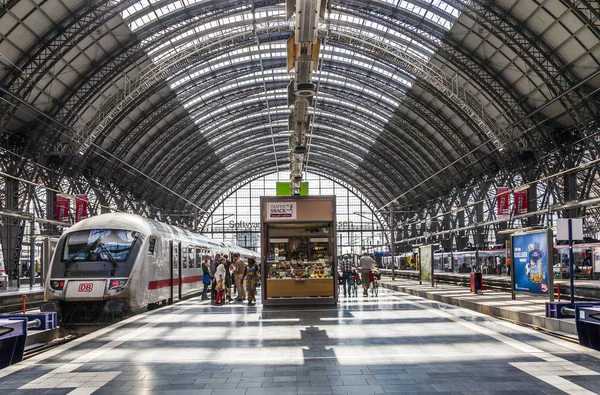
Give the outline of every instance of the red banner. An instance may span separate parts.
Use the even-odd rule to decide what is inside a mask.
[[[76,195],[75,210],[75,222],[79,222],[79,221],[87,218],[88,216],[88,196],[86,195]]]
[[[497,199],[497,216],[505,216],[509,215],[509,188],[505,187],[497,187],[496,193]]]
[[[519,215],[524,214],[528,212],[528,207],[527,190],[525,189],[526,190],[516,191],[514,192],[515,214],[515,215]]]
[[[56,220],[62,222],[69,222],[69,213],[70,203],[69,199],[66,198],[61,196],[56,196]]]

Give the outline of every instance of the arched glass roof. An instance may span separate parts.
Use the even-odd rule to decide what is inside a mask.
[[[172,208],[183,203],[205,209],[217,198],[200,196],[197,190],[213,184],[223,189],[266,172],[287,171],[290,165],[287,86],[293,73],[288,72],[286,43],[296,22],[286,20],[284,0],[160,0],[43,2],[10,0],[0,16],[0,63],[2,128],[7,147],[43,167],[51,166],[97,185],[110,185],[121,194],[143,191],[139,198],[151,206]],[[597,10],[585,3],[518,1],[499,2],[422,0],[328,0],[325,18],[319,23],[320,57],[313,78],[318,90],[310,106],[309,150],[305,167],[356,185],[380,207],[398,198],[405,203],[433,199],[474,181],[521,166],[524,153],[559,146],[562,131],[580,136],[591,135],[598,108],[597,93],[600,86],[600,36]]]

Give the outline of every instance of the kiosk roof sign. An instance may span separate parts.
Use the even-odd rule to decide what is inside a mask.
[[[297,220],[297,205],[295,201],[285,201],[283,202],[267,202],[267,220]]]

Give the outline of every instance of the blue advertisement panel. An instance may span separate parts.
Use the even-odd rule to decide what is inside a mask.
[[[553,289],[552,276],[552,265],[553,255],[551,239],[547,230],[539,232],[533,232],[520,235],[512,235],[512,242],[513,288],[514,292],[526,292],[538,294],[548,294],[549,289]]]

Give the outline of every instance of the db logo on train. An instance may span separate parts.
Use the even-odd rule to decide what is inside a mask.
[[[93,288],[93,283],[81,283],[80,285],[79,283],[78,291],[81,292],[92,292]]]

